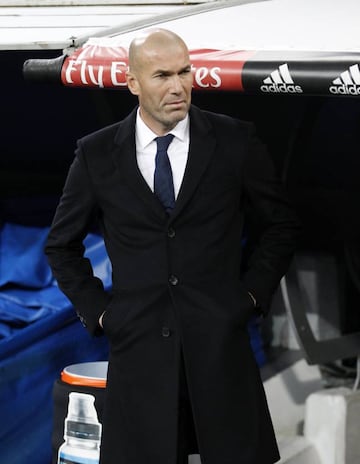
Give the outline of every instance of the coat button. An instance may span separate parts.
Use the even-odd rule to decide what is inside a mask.
[[[170,284],[174,286],[176,286],[178,283],[178,278],[176,277],[177,276],[171,275],[169,279]]]
[[[171,333],[170,329],[167,327],[163,327],[162,330],[162,335],[165,339],[166,338],[170,337]]]
[[[168,235],[169,238],[174,238],[176,234],[174,229],[173,228],[169,228],[168,231],[167,235]]]

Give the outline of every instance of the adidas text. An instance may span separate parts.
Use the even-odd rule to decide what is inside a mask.
[[[339,95],[360,95],[360,86],[356,85],[347,85],[343,84],[341,85],[331,85],[329,89],[332,94]]]
[[[271,93],[293,93],[291,94],[299,93],[303,93],[303,92],[302,88],[298,85],[288,84],[283,83],[285,84],[271,84],[269,85],[263,84],[260,88],[262,92]]]

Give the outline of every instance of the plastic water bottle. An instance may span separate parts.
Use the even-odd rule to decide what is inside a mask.
[[[58,454],[58,464],[99,464],[100,441],[101,435],[101,424],[99,423],[97,413],[94,404],[95,398],[93,395],[75,392],[69,393],[68,413],[65,420],[64,435],[65,442],[60,446]]]

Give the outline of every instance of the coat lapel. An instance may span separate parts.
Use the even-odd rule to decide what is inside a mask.
[[[196,107],[192,105],[190,112],[190,142],[188,158],[183,180],[175,205],[175,207],[169,218],[173,219],[179,214],[191,198],[201,179],[215,150],[216,139],[212,131],[212,127],[201,111]]]
[[[114,162],[118,170],[121,181],[126,183],[131,190],[146,204],[148,208],[164,218],[166,218],[166,214],[162,205],[158,199],[153,193],[140,172],[136,159],[135,128],[136,114],[137,108],[130,115],[121,122],[115,138],[116,147],[113,154]]]

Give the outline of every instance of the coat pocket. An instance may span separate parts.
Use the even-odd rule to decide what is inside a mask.
[[[103,319],[103,328],[106,335],[109,336],[115,332],[118,332],[126,323],[130,314],[130,310],[131,306],[124,296],[120,291],[119,293],[115,293],[107,307]]]
[[[238,308],[241,322],[245,325],[249,322],[252,317],[256,314],[254,302],[247,290],[240,280],[237,287],[238,297]]]

